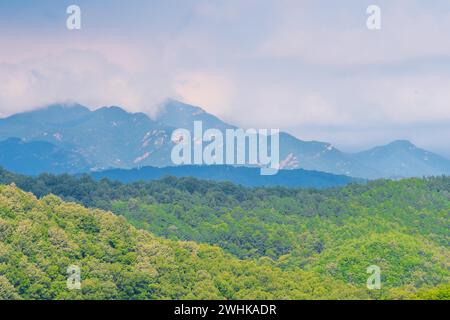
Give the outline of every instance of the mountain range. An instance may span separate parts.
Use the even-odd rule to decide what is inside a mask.
[[[70,173],[99,171],[113,169],[130,169],[148,166],[159,168],[173,166],[170,155],[174,144],[171,140],[171,133],[178,128],[185,128],[192,131],[194,121],[202,121],[204,130],[212,127],[222,131],[236,127],[226,122],[198,107],[169,99],[162,105],[162,110],[156,118],[152,119],[144,113],[130,113],[119,107],[103,107],[93,111],[86,107],[78,104],[55,104],[29,112],[19,113],[0,120],[0,165],[12,171],[27,174],[37,174],[42,172],[59,173],[66,172]],[[367,179],[415,177],[450,174],[450,160],[417,147],[408,141],[397,141],[359,153],[344,153],[327,142],[304,141],[284,132],[280,132],[280,162],[283,169],[303,169]]]

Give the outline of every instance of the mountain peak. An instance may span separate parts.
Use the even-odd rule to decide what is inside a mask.
[[[91,112],[88,108],[77,103],[73,103],[56,103],[44,106],[40,108],[33,110],[12,115],[4,119],[6,121],[17,121],[21,122],[34,121],[38,121],[49,123],[60,123],[82,117],[90,113]]]
[[[202,108],[182,102],[181,101],[169,98],[163,104],[163,109],[165,113],[177,112],[188,113],[193,114],[191,115],[206,113]]]
[[[383,155],[390,154],[393,152],[402,151],[421,150],[410,141],[408,140],[396,140],[384,145],[377,146],[368,150],[357,153],[357,154],[361,155],[366,154],[375,155],[375,154],[379,155]]]
[[[416,148],[416,147],[411,141],[407,140],[396,140],[388,144],[388,146],[404,147],[408,147],[408,148],[412,147]]]
[[[61,103],[53,103],[42,108],[38,109],[39,110],[59,110],[70,109],[89,110],[88,108],[78,103],[74,102],[63,102]]]
[[[207,112],[203,109],[197,106],[192,105],[173,99],[167,99],[162,105],[161,113],[157,116],[156,120],[165,125],[174,128],[192,128],[194,121],[202,121],[204,128],[215,128],[221,130],[228,128],[234,127],[224,122],[217,117]]]
[[[96,112],[105,113],[109,112],[107,113],[125,114],[128,114],[128,112],[124,109],[120,107],[116,106],[105,106],[100,108],[96,110],[94,111]]]
[[[396,140],[394,141],[393,141],[386,146],[387,147],[399,149],[406,149],[410,150],[417,149],[417,148],[411,141],[407,140]]]

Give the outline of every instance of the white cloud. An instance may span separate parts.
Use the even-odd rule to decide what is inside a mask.
[[[427,145],[448,147],[448,130],[441,130],[439,134],[423,134],[419,137],[415,128],[425,125],[431,133],[433,123],[450,121],[450,68],[448,64],[450,60],[450,8],[446,1],[382,0],[376,1],[382,11],[382,31],[369,31],[366,27],[366,7],[374,1],[272,0],[230,1],[190,1],[165,4],[154,2],[155,8],[141,9],[137,3],[131,10],[134,16],[124,8],[115,10],[121,14],[119,25],[123,28],[108,32],[119,18],[103,13],[107,20],[97,19],[94,27],[87,22],[79,34],[40,35],[30,30],[17,38],[14,33],[0,35],[0,41],[8,44],[0,54],[0,114],[5,115],[61,100],[74,100],[90,106],[121,105],[132,111],[156,112],[155,105],[168,96],[198,105],[230,122],[246,127],[286,128],[304,138],[327,140],[337,145],[363,145],[384,139],[413,138]],[[144,19],[149,13],[154,15],[150,22]]]
[[[332,15],[327,14],[327,7],[331,5],[326,1],[284,1],[283,17],[266,40],[260,45],[260,52],[265,55],[280,58],[292,58],[301,59],[308,63],[324,65],[331,67],[347,67],[356,65],[394,63],[420,58],[431,58],[441,55],[450,54],[450,44],[448,37],[450,26],[450,12],[446,11],[427,10],[430,6],[422,1],[400,0],[396,1],[379,1],[382,14],[382,29],[378,31],[369,31],[365,25],[367,17],[366,13],[367,1],[361,1],[358,6],[353,2],[341,1],[341,8],[329,8],[337,13]],[[324,20],[320,15],[330,17]]]
[[[230,106],[234,97],[235,88],[233,80],[227,76],[226,72],[218,70],[213,71],[191,71],[181,72],[176,76],[174,85],[175,85],[176,98],[190,104],[207,107],[208,111],[215,114],[223,114]]]
[[[4,84],[0,88],[0,111],[3,116],[52,103],[70,100],[92,107],[108,105],[118,105],[126,107],[129,111],[144,111],[150,114],[156,113],[155,106],[162,100],[173,93],[171,89],[171,83],[164,72],[155,68],[145,72],[130,72],[118,65],[110,62],[100,54],[81,50],[67,50],[61,54],[39,57],[12,64],[0,63],[0,82]]]

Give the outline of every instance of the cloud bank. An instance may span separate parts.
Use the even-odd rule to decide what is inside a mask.
[[[278,1],[262,0],[236,1],[136,1],[125,7],[120,1],[101,2],[79,1],[83,17],[82,31],[72,33],[64,28],[64,4],[56,5],[50,1],[26,3],[34,10],[24,10],[19,4],[7,7],[7,3],[0,3],[0,28],[9,31],[0,35],[3,50],[0,54],[0,115],[4,116],[57,101],[77,101],[88,106],[121,105],[131,111],[144,111],[152,116],[158,111],[157,106],[165,97],[171,97],[201,106],[230,122],[246,127],[282,128],[304,139],[324,140],[350,150],[395,139],[410,139],[423,146],[449,155],[450,93],[450,8],[446,1],[427,2],[418,0],[378,1],[382,14],[382,30],[369,32],[366,27],[366,9],[373,1]]]

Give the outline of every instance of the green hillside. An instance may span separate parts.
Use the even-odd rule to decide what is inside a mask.
[[[192,242],[177,242],[154,237],[149,233],[130,226],[124,219],[104,211],[86,209],[79,205],[65,202],[53,195],[47,196],[40,200],[12,186],[0,186],[0,299],[184,299],[188,298],[197,299],[295,299],[340,297],[345,298],[368,297],[364,290],[327,277],[320,277],[313,272],[303,271],[288,272],[262,262],[242,261],[230,256],[217,247],[196,244]],[[67,290],[66,285],[67,274],[66,270],[69,265],[76,265],[81,268],[82,290]]]
[[[404,298],[449,299],[450,263],[449,241],[450,237],[450,178],[413,179],[398,181],[379,181],[327,190],[311,190],[272,188],[249,189],[226,183],[214,183],[187,178],[125,184],[104,180],[97,182],[87,177],[56,176],[46,175],[35,178],[13,175],[2,170],[0,177],[2,183],[14,183],[44,199],[39,200],[12,187],[2,187],[0,231],[3,236],[0,253],[0,285],[24,297],[42,298],[91,297],[112,298],[275,298],[298,299],[339,298],[368,298],[389,299]],[[83,291],[94,288],[82,295],[65,290],[66,269],[69,264],[81,264],[85,269]],[[370,264],[381,267],[382,289],[366,290],[367,268]],[[10,267],[21,262],[39,270],[31,276],[42,275],[42,288],[36,289],[36,284],[23,269]],[[110,210],[121,217],[98,210],[90,211],[72,203],[65,203],[50,194],[56,194],[68,201],[76,201],[89,207]],[[54,233],[70,247],[59,248],[59,243],[51,239]],[[200,276],[204,285],[196,285]]]

